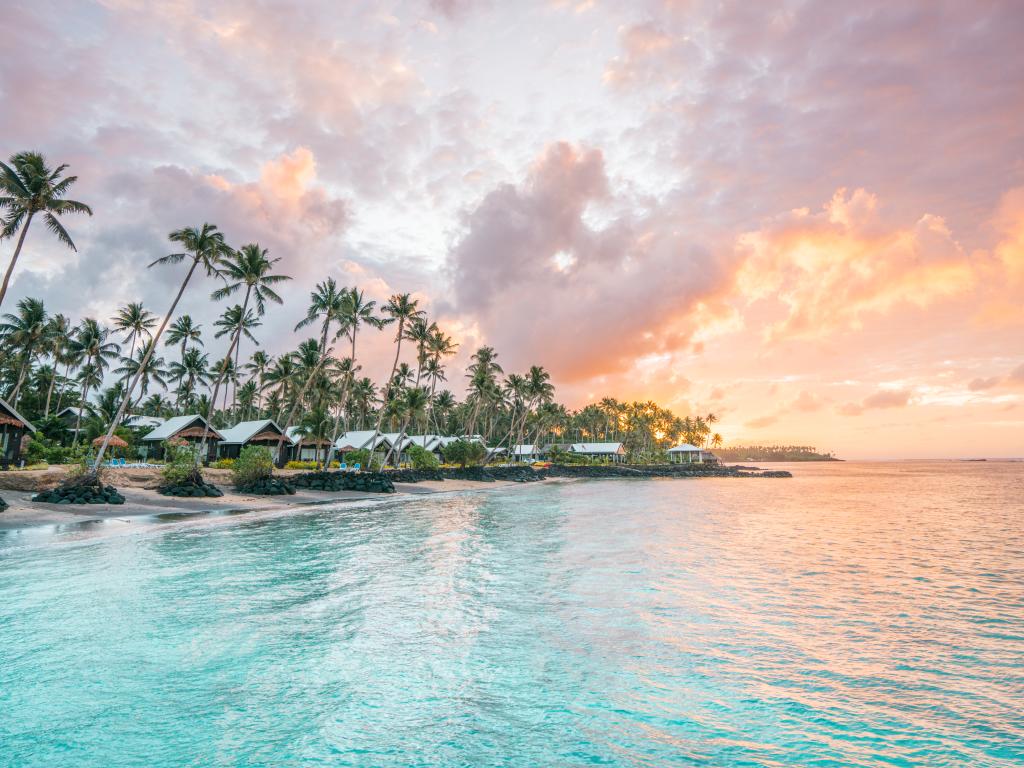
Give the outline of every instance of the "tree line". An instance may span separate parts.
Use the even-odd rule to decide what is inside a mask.
[[[50,314],[41,298],[24,297],[9,308],[5,299],[9,281],[35,217],[68,248],[76,248],[60,217],[93,212],[87,205],[66,198],[77,177],[64,175],[66,165],[51,170],[41,154],[25,151],[0,164],[0,239],[17,239],[0,293],[0,368],[0,392],[28,418],[48,425],[65,406],[77,408],[74,436],[102,431],[105,438],[94,460],[100,462],[109,440],[127,414],[159,416],[202,413],[215,428],[258,418],[273,418],[281,427],[295,426],[305,438],[334,441],[347,430],[374,429],[385,432],[479,435],[491,446],[588,441],[622,441],[630,454],[648,460],[680,440],[702,446],[720,446],[722,437],[713,431],[715,414],[680,417],[650,401],[626,403],[608,397],[576,411],[557,403],[550,375],[541,365],[506,374],[493,347],[483,345],[471,355],[461,401],[446,387],[449,362],[459,347],[409,293],[394,295],[379,305],[356,286],[342,286],[330,277],[316,284],[293,329],[313,333],[290,351],[274,356],[259,347],[259,331],[268,312],[283,302],[276,289],[291,278],[279,270],[279,261],[257,242],[232,247],[216,225],[208,223],[169,232],[170,253],[151,262],[150,268],[184,268],[177,291],[162,315],[138,302],[127,302],[109,319]],[[366,334],[384,334],[395,348],[389,369],[376,379],[365,372],[359,358]],[[212,301],[225,303],[220,316],[207,328],[178,307],[203,281]]]

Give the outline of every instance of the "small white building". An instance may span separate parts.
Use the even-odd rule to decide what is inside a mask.
[[[541,455],[539,446],[532,444],[520,444],[512,447],[511,454],[512,461],[523,463],[531,463],[540,460]]]
[[[670,462],[679,464],[684,463],[699,463],[704,461],[704,453],[703,449],[688,443],[684,443],[672,447],[667,451]]]
[[[291,445],[291,440],[285,435],[283,430],[271,419],[256,420],[240,422],[232,427],[221,431],[221,439],[218,444],[218,458],[238,458],[242,449],[247,446],[254,445],[262,446],[270,449],[274,457],[275,462],[279,460],[278,446],[284,453]]]
[[[615,463],[621,462],[625,460],[625,450],[622,442],[601,442],[599,443],[575,443],[570,445],[568,451],[577,454],[586,456],[592,459],[607,461]]]
[[[299,426],[291,426],[284,431],[290,442],[291,448],[288,453],[288,461],[322,461],[331,443],[330,438],[317,438],[307,435],[301,435]],[[337,459],[337,450],[335,457]]]

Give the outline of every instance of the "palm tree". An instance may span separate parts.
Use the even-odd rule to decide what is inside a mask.
[[[188,314],[184,314],[168,327],[166,345],[168,346],[180,344],[180,358],[184,358],[187,345],[191,343],[203,347],[201,336],[201,325],[195,323]]]
[[[16,407],[22,386],[36,354],[46,349],[49,342],[48,333],[52,328],[42,300],[34,298],[23,298],[17,304],[17,313],[4,315],[4,322],[0,324],[0,331],[6,338],[6,342],[12,349],[17,350],[20,361],[18,376],[10,397],[11,404]]]
[[[378,413],[375,430],[379,435],[384,415],[388,408],[392,393],[390,384],[394,378],[398,364],[401,348],[401,343],[405,335],[405,327],[411,322],[423,316],[424,312],[418,309],[418,301],[411,298],[411,294],[397,294],[392,296],[382,310],[389,317],[385,319],[383,324],[398,323],[395,337],[396,353],[390,373],[385,380],[386,384],[385,390],[382,394],[384,399]]]
[[[360,429],[364,427],[376,396],[376,388],[372,380],[368,377],[364,377],[353,382],[349,398],[350,410],[358,416],[356,427]]]
[[[194,393],[197,387],[206,385],[211,377],[208,370],[208,354],[203,353],[195,347],[187,349],[181,361],[174,361],[169,368],[169,373],[172,379],[178,382],[177,389],[176,403],[179,407],[185,399],[185,393]]]
[[[155,260],[149,266],[181,263],[187,259],[191,259],[191,264],[171,305],[153,339],[155,343],[149,347],[150,356],[156,347],[188,284],[197,268],[201,265],[208,276],[219,276],[225,259],[230,255],[231,250],[215,225],[204,223],[201,227],[180,229],[170,233],[169,237],[170,241],[179,245],[183,250]],[[143,360],[140,365],[141,370],[133,377],[115,419],[111,423],[98,452],[94,466],[98,467],[115,429],[123,415],[126,407],[131,398],[140,375],[148,364],[148,360]]]
[[[151,338],[151,330],[158,320],[150,311],[144,308],[141,302],[133,302],[119,309],[113,320],[114,330],[126,333],[125,342],[130,344],[129,359],[133,359],[137,340],[141,337]]]
[[[466,428],[466,434],[472,436],[475,432],[478,417],[482,406],[486,403],[490,403],[500,395],[496,379],[497,374],[504,373],[501,367],[496,361],[498,355],[492,347],[484,346],[476,351],[471,358],[471,364],[467,370],[467,376],[470,380],[469,390],[473,405],[470,418]]]
[[[250,382],[254,383],[256,387],[256,399],[255,403],[258,411],[262,406],[262,396],[265,385],[265,378],[268,370],[272,362],[272,358],[268,354],[262,350],[258,350],[252,354],[249,362],[243,367],[250,375]]]
[[[220,317],[213,325],[221,329],[215,333],[215,339],[231,333],[231,340],[225,360],[231,361],[234,369],[238,370],[237,352],[240,338],[244,336],[254,343],[258,343],[250,330],[261,325],[252,309],[244,309],[242,305],[235,305],[225,310]],[[225,371],[221,370],[218,375],[213,392],[213,398],[215,401]],[[233,351],[236,356],[232,362]]]
[[[280,259],[267,259],[267,249],[262,249],[257,243],[245,245],[224,264],[223,275],[227,283],[211,295],[214,300],[220,300],[228,297],[244,287],[243,303],[237,308],[237,316],[227,355],[229,359],[234,353],[234,368],[238,369],[242,334],[255,342],[246,325],[246,319],[252,316],[248,306],[251,300],[255,302],[258,316],[264,316],[267,300],[282,304],[282,299],[270,286],[292,279],[288,276],[271,274],[271,269]],[[222,371],[215,385],[212,398],[215,402],[223,376]],[[248,328],[259,324],[253,317]],[[234,404],[237,394],[237,389],[233,399]],[[222,332],[215,335],[221,337]]]
[[[321,328],[321,338],[318,347],[320,355],[317,365],[317,370],[323,365],[332,350],[328,345],[330,330],[335,322],[339,323],[339,328],[333,338],[337,338],[347,331],[345,324],[345,297],[348,291],[343,288],[339,290],[336,282],[332,277],[318,285],[310,295],[310,304],[307,310],[306,317],[295,326],[295,330],[320,322]],[[294,400],[285,422],[282,426],[285,430],[292,425],[297,409],[314,377],[312,373],[305,378],[300,395]],[[282,455],[281,451],[284,439],[283,431],[277,446],[277,454]]]
[[[109,341],[110,329],[102,328],[94,318],[85,318],[76,331],[72,344],[74,352],[84,363],[79,379],[82,385],[78,415],[76,419],[75,443],[78,441],[82,409],[87,404],[89,391],[102,383],[103,373],[109,365],[109,361],[117,357],[120,349],[116,343]]]
[[[47,334],[47,353],[53,358],[53,375],[48,385],[44,411],[44,418],[49,416],[51,400],[56,381],[58,377],[57,368],[60,364],[65,365],[64,379],[66,380],[72,360],[67,354],[67,348],[72,330],[69,319],[64,315],[59,313],[51,317]],[[58,395],[58,404],[62,394],[62,390]]]
[[[341,417],[347,402],[349,389],[359,368],[356,362],[356,340],[360,326],[366,325],[379,330],[387,324],[386,320],[375,315],[376,302],[365,298],[364,292],[354,287],[346,291],[342,304],[342,313],[339,321],[349,337],[351,344],[349,375],[345,378],[339,398],[340,406],[336,415],[331,438],[331,443],[326,462],[327,467],[332,461],[341,424]]]
[[[15,250],[0,286],[0,306],[2,306],[15,267],[23,246],[27,232],[35,215],[42,213],[47,227],[54,233],[61,242],[75,252],[76,247],[58,217],[70,213],[85,213],[91,216],[93,211],[86,204],[63,198],[78,178],[74,176],[61,178],[68,167],[65,163],[50,171],[42,154],[35,152],[22,152],[12,156],[7,164],[0,162],[0,211],[5,211],[0,230],[0,240],[12,237],[21,229]]]
[[[410,387],[403,390],[400,396],[396,399],[395,403],[401,422],[398,439],[391,446],[384,460],[385,467],[394,453],[396,467],[399,462],[401,451],[401,447],[405,437],[407,428],[410,423],[414,424],[425,417],[429,396],[425,389],[417,387]]]
[[[138,351],[134,358],[125,358],[122,366],[113,372],[124,374],[122,382],[131,376],[141,374],[139,394],[130,410],[134,410],[137,405],[148,393],[151,381],[156,383],[166,388],[168,371],[165,367],[165,362],[163,358],[154,354],[149,348],[154,342],[150,337]]]

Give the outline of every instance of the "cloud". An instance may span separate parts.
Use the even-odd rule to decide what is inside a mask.
[[[908,390],[879,390],[879,391],[865,398],[862,404],[863,408],[867,409],[876,408],[885,408],[904,407],[909,403],[912,393]]]
[[[547,147],[533,163],[523,183],[498,185],[465,215],[466,232],[453,246],[449,260],[458,311],[474,313],[488,341],[507,351],[516,368],[542,359],[563,381],[625,371],[636,361],[652,355],[670,354],[689,345],[695,326],[694,317],[730,280],[725,262],[673,229],[661,210],[642,215],[631,212],[627,200],[612,194],[601,151],[558,142]]]
[[[980,377],[971,380],[968,384],[968,389],[971,391],[982,391],[990,389],[996,386],[1001,382],[999,377],[980,378]]]
[[[745,422],[745,426],[752,429],[759,429],[771,426],[778,422],[778,415],[770,415],[757,418]]]
[[[791,409],[802,412],[813,412],[819,410],[823,404],[820,398],[806,390],[802,390],[794,401],[790,405]]]
[[[1008,381],[1016,385],[1024,385],[1024,364],[1023,362],[1011,371],[1008,377]]]

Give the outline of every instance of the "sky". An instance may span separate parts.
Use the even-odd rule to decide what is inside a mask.
[[[606,396],[656,401],[680,414],[715,412],[726,443],[806,443],[848,458],[1024,456],[1024,45],[1024,10],[1016,0],[928,0],[837,2],[422,0],[409,3],[252,0],[8,0],[4,5],[5,49],[0,61],[0,154],[34,148],[80,177],[72,196],[93,206],[94,216],[66,220],[79,251],[64,250],[42,228],[29,234],[9,298],[41,296],[51,312],[109,318],[124,301],[139,300],[161,315],[181,275],[172,268],[147,269],[148,262],[173,250],[166,234],[183,227],[215,222],[234,246],[258,241],[293,279],[256,334],[267,351],[285,352],[302,338],[293,331],[315,283],[331,276],[378,299],[409,291],[461,345],[448,373],[451,388],[461,394],[468,357],[481,344],[495,346],[506,373],[541,364],[551,372],[561,401],[576,408]],[[388,338],[367,336],[359,355],[366,374],[381,380],[390,368]],[[196,284],[182,307],[209,326],[222,309],[207,298],[213,286]],[[0,262],[14,250],[3,241]]]

